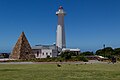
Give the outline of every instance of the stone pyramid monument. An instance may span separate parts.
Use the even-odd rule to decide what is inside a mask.
[[[10,56],[11,59],[28,59],[35,58],[35,56],[32,51],[31,47],[23,31],[22,33],[18,39],[17,43],[16,43]]]

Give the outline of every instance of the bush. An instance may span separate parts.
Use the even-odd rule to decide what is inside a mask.
[[[70,52],[62,52],[60,56],[62,57],[60,58],[65,58],[63,59],[67,60],[71,59],[71,55]]]
[[[89,51],[87,51],[80,54],[82,56],[90,56],[94,55],[94,53]]]
[[[77,56],[77,59],[80,61],[88,62],[88,59],[86,57],[82,56]]]

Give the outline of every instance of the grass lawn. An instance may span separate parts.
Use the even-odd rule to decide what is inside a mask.
[[[62,67],[57,67],[57,65],[55,64],[0,64],[0,80],[120,80],[120,63],[116,63],[118,64],[82,64],[84,65],[78,64],[80,65],[72,64],[62,64]]]

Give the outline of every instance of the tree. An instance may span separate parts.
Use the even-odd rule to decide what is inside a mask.
[[[71,55],[70,52],[69,52],[65,51],[67,52],[62,52],[60,56],[66,60],[71,59]]]
[[[97,50],[96,53],[96,55],[98,55],[110,58],[114,53],[114,50],[110,47],[105,47],[107,48]]]
[[[80,61],[88,62],[88,59],[86,57],[82,56],[76,56],[76,58],[79,62]]]
[[[79,55],[86,56],[90,56],[94,55],[94,53],[89,51],[85,52],[84,52]]]
[[[115,48],[114,51],[114,55],[119,56],[120,56],[120,48]]]

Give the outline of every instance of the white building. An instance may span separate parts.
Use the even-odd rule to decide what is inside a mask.
[[[62,52],[72,52],[76,54],[77,55],[81,54],[80,53],[80,49],[76,48],[76,49],[64,48],[63,47]]]
[[[65,35],[64,22],[64,17],[66,14],[66,12],[64,11],[62,6],[60,6],[57,12],[56,13],[57,17],[58,15],[58,23],[57,28],[56,41],[56,45],[58,48],[59,53],[60,52],[63,51],[67,51],[77,53],[77,54],[80,53],[80,49],[70,49],[66,48],[66,44]]]
[[[66,14],[64,11],[62,6],[61,5],[56,13],[57,17],[58,15],[58,22],[57,29],[56,33],[57,31],[56,36],[56,46],[57,46],[59,51],[63,50],[62,49],[62,48],[66,48],[65,34],[64,23],[64,17]]]
[[[58,53],[57,48],[55,45],[35,45],[37,46],[33,46],[32,49],[33,53],[34,53],[36,58],[47,58],[48,56],[51,57],[57,57]]]

